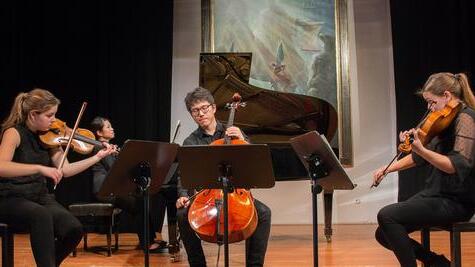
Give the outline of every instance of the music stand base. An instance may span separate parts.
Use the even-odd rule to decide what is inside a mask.
[[[144,254],[144,266],[149,267],[149,247],[150,243],[149,236],[150,229],[149,220],[149,189],[151,181],[151,168],[149,164],[144,162],[138,166],[140,175],[134,181],[142,195],[143,199],[143,214],[144,226],[143,224],[144,230],[144,248],[143,246]]]

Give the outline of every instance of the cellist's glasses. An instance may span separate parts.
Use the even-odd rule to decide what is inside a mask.
[[[207,104],[209,105],[204,105],[200,107],[191,109],[190,111],[193,116],[197,116],[200,114],[200,110],[202,114],[207,114],[210,109],[210,107],[214,104]]]

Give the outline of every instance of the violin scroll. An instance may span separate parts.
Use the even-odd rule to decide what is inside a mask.
[[[399,151],[404,153],[407,154],[411,152],[412,150],[412,144],[414,140],[414,136],[411,134],[406,134],[404,141],[400,144],[399,143],[398,149]]]

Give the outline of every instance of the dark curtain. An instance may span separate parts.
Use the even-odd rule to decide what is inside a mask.
[[[421,118],[426,108],[425,102],[414,94],[417,89],[422,87],[427,78],[433,73],[440,72],[450,72],[454,73],[465,72],[472,81],[473,86],[475,62],[475,16],[475,2],[470,0],[453,0],[449,1],[431,0],[390,0],[391,13],[394,63],[397,113],[397,125],[398,131],[415,127]],[[423,167],[400,172],[399,187],[399,200],[407,199],[422,188],[427,172]]]
[[[169,141],[173,19],[173,0],[147,1],[127,1],[123,0],[109,1],[75,0],[62,1],[54,0],[10,0],[2,2],[0,13],[0,32],[2,41],[0,45],[0,116],[2,120],[7,116],[15,95],[22,91],[28,91],[35,87],[48,89],[62,101],[57,117],[67,122],[72,127],[82,102],[87,100],[88,106],[79,127],[87,128],[92,118],[97,115],[105,116],[111,119],[116,135],[115,143],[121,144],[127,139],[139,139],[161,141]],[[62,182],[56,193],[60,201],[66,204],[85,198],[81,188],[88,187],[90,183],[75,177]]]

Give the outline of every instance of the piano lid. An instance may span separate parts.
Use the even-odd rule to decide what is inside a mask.
[[[289,143],[290,138],[315,130],[325,135],[329,141],[334,138],[337,128],[337,112],[328,102],[315,97],[291,93],[279,92],[262,88],[249,84],[252,54],[248,53],[201,53],[200,58],[200,69],[199,82],[200,86],[207,89],[213,94],[217,108],[216,118],[224,124],[227,120],[229,113],[225,106],[234,93],[238,92],[242,97],[242,101],[247,103],[246,107],[239,110],[235,116],[235,125],[241,128],[250,138],[253,143],[265,143],[270,144],[276,180],[306,179],[307,173]]]
[[[213,94],[217,107],[216,118],[224,123],[227,119],[228,113],[224,106],[236,91],[242,96],[242,101],[247,103],[246,107],[238,111],[235,116],[235,124],[248,134],[253,143],[288,142],[290,138],[311,131],[316,130],[326,136],[328,140],[332,140],[335,135],[337,127],[337,112],[328,102],[315,97],[290,93],[278,92],[257,87],[249,84],[251,53],[202,53],[200,57],[200,86],[207,89]]]

